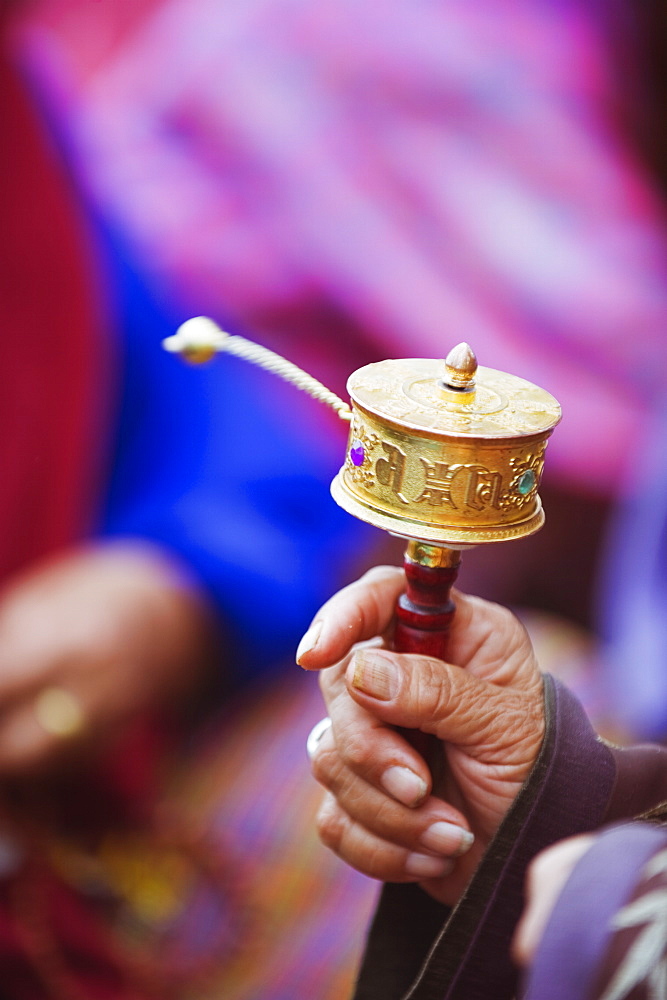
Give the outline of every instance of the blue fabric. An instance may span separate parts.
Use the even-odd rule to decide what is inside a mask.
[[[224,354],[205,367],[189,367],[161,348],[161,343],[187,316],[159,302],[124,257],[117,242],[111,247],[114,264],[114,297],[120,305],[119,326],[122,331],[122,390],[110,482],[101,527],[104,536],[139,536],[155,541],[182,558],[211,597],[223,617],[230,638],[229,664],[238,679],[248,678],[291,653],[317,607],[345,580],[376,533],[339,509],[329,495],[329,484],[344,459],[347,427],[318,403],[263,371]]]
[[[120,391],[112,434],[109,475],[97,530],[102,537],[138,536],[161,545],[181,560],[208,594],[222,618],[229,643],[226,667],[230,679],[244,682],[291,655],[316,609],[354,574],[378,532],[339,509],[329,495],[329,485],[344,459],[348,428],[319,403],[267,373],[226,355],[204,367],[190,367],[163,350],[160,343],[197,310],[177,304],[177,293],[166,293],[150,281],[126,244],[94,205],[83,197],[99,251],[91,260],[91,278],[105,290],[120,367]],[[77,154],[57,115],[41,93],[36,96],[50,135],[66,164],[76,164]],[[253,339],[252,331],[229,329]]]

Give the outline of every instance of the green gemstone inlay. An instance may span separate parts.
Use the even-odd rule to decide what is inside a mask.
[[[517,492],[523,496],[527,495],[534,487],[536,483],[536,476],[534,471],[529,469],[521,475],[516,485]]]

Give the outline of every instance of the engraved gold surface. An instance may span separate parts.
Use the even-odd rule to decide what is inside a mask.
[[[332,485],[333,498],[347,511],[374,525],[400,535],[446,545],[470,545],[522,537],[539,529],[545,519],[538,494],[547,440],[561,413],[555,397],[526,380],[490,369],[478,368],[475,392],[452,398],[452,392],[442,392],[442,363],[422,358],[374,363],[354,373],[347,382],[354,408],[345,464]]]
[[[383,419],[395,422],[405,428],[446,434],[482,437],[502,437],[544,432],[553,429],[560,418],[560,405],[551,394],[523,378],[481,366],[477,369],[474,397],[470,402],[464,394],[459,398],[442,392],[442,361],[429,359],[404,359],[383,361],[365,366],[350,375],[347,385],[353,403]]]
[[[427,541],[438,545],[464,548],[486,543],[507,541],[524,537],[533,534],[543,526],[545,518],[539,498],[534,512],[523,522],[503,527],[477,529],[470,527],[418,522],[409,517],[384,514],[372,506],[363,504],[345,486],[340,472],[331,483],[331,495],[340,507],[359,519],[399,537]]]

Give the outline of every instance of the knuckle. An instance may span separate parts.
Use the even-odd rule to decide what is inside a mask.
[[[393,855],[393,851],[386,846],[383,842],[378,840],[372,842],[367,845],[364,858],[364,871],[369,877],[385,881],[401,881],[403,876],[403,870],[401,866]]]
[[[385,874],[387,867],[384,853],[378,843],[372,843],[367,848],[365,853],[364,866],[367,873],[370,877],[377,878],[381,878]]]
[[[338,664],[320,671],[318,675],[318,681],[321,692],[326,705],[334,700],[340,687],[340,679],[345,667],[346,660]]]
[[[340,769],[340,764],[336,750],[328,751],[320,748],[311,759],[311,771],[315,779],[322,785],[328,788],[334,784],[334,776]]]
[[[330,802],[325,801],[321,807],[317,815],[315,824],[317,833],[320,840],[326,847],[336,852],[340,849],[344,831],[344,820],[337,808],[333,808]]]
[[[408,816],[406,821],[401,809],[393,799],[383,797],[378,803],[374,817],[374,828],[379,835],[393,842],[403,843],[412,839],[413,833],[411,820],[413,818]]]
[[[355,772],[364,772],[368,770],[373,758],[372,746],[365,732],[357,731],[351,731],[346,737],[342,750],[343,757],[348,766]]]
[[[412,673],[413,683],[415,691],[415,703],[419,710],[420,714],[426,718],[439,719],[447,715],[451,704],[452,688],[452,683],[445,665],[441,661],[433,659],[423,659],[419,670]]]

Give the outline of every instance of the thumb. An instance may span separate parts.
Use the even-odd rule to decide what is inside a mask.
[[[473,675],[461,668],[434,658],[370,648],[357,650],[352,658],[346,673],[348,691],[355,701],[380,720],[392,725],[424,731],[463,749],[475,750],[475,756],[483,761],[497,760],[500,751],[508,764],[526,741],[539,747],[543,729],[542,702],[537,693],[491,683]]]

